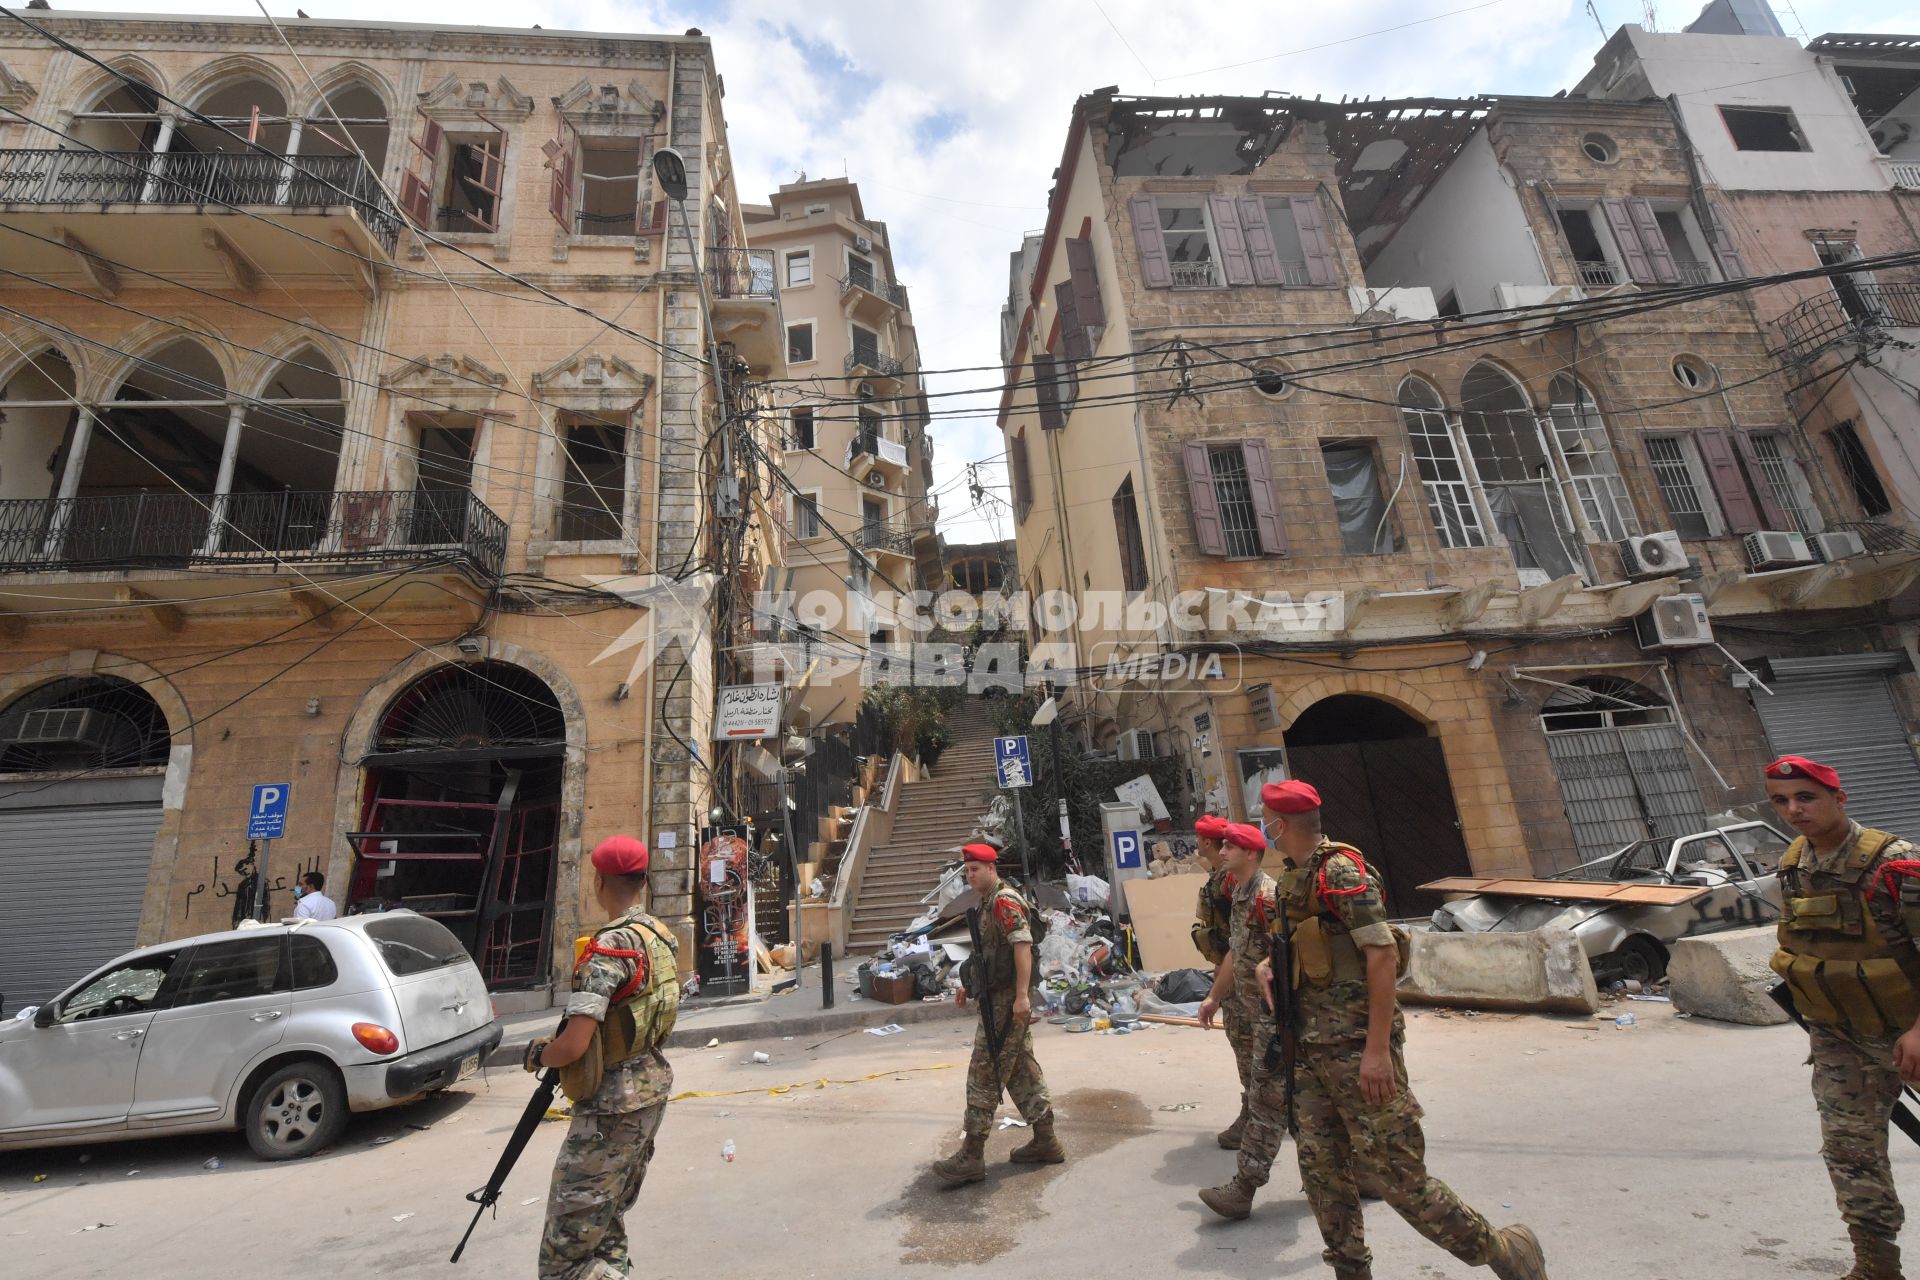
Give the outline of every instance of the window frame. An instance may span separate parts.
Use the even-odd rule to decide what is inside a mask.
[[[1289,288],[1325,287],[1315,285],[1312,280],[1309,261],[1294,207],[1295,196],[1306,193],[1264,192],[1256,193],[1267,232],[1271,238],[1280,275],[1279,286]],[[1281,231],[1275,216],[1275,204],[1286,205],[1286,233],[1299,254],[1298,258],[1288,258],[1280,255]]]
[[[790,409],[788,417],[788,428],[784,445],[786,452],[812,452],[818,448],[818,421],[815,413],[816,405],[795,405]],[[801,444],[800,424],[804,415],[806,442]]]
[[[1544,431],[1575,501],[1571,504],[1588,535],[1588,541],[1616,542],[1641,534],[1641,524],[1624,481],[1610,430],[1589,388],[1565,374],[1555,377],[1550,385],[1550,394],[1570,386],[1576,398],[1570,402],[1550,398]],[[1588,460],[1589,471],[1578,474],[1572,462],[1575,457]],[[1569,435],[1575,436],[1583,447],[1579,453],[1568,453]],[[1601,448],[1587,447],[1597,435]]]
[[[1715,107],[1729,140],[1736,151],[1772,154],[1809,153],[1813,151],[1792,107],[1782,106],[1716,103]],[[1743,145],[1729,111],[1744,116],[1784,116],[1787,131],[1797,145],[1792,147],[1756,146]]]
[[[783,253],[784,279],[783,288],[790,289],[810,288],[814,282],[813,259],[813,251],[811,247],[788,250]],[[795,266],[804,266],[806,279],[802,280],[795,280]]]
[[[1643,432],[1642,440],[1657,491],[1674,529],[1683,539],[1708,539],[1726,536],[1728,525],[1711,479],[1691,431],[1679,430],[1670,432]],[[1675,468],[1684,475],[1698,512],[1685,512],[1674,508],[1674,490],[1662,478],[1675,474]],[[1699,516],[1706,529],[1698,533],[1680,527],[1683,517]],[[1655,451],[1656,443],[1673,445],[1676,457],[1668,459],[1657,457]]]
[[[1201,224],[1197,231],[1191,229],[1177,232],[1184,238],[1198,233],[1205,239],[1208,255],[1205,261],[1210,277],[1206,282],[1183,282],[1176,276],[1170,287],[1176,289],[1209,289],[1229,287],[1220,258],[1220,236],[1214,225],[1208,198],[1203,192],[1190,195],[1153,196],[1156,223],[1161,239],[1162,249],[1170,271],[1174,271],[1176,264],[1168,237],[1168,230],[1160,216],[1167,209],[1183,210],[1190,208],[1199,211]],[[1195,264],[1184,262],[1178,265],[1191,266]]]
[[[275,936],[227,938],[201,943],[191,948],[178,975],[168,973],[173,989],[168,1001],[168,1008],[187,1008],[223,1003],[228,1000],[254,999],[288,992],[291,988],[290,955],[287,935],[282,932]],[[269,943],[276,956],[273,984],[265,990],[255,990],[227,996],[223,999],[190,1000],[192,991],[189,985],[194,964],[205,954],[224,948],[258,948],[264,953]]]
[[[1823,433],[1835,455],[1838,467],[1856,503],[1869,520],[1892,512],[1891,498],[1853,419],[1848,419],[1837,423]],[[1878,508],[1868,499],[1877,497]]]
[[[433,232],[445,235],[490,236],[500,234],[506,223],[507,196],[512,184],[507,168],[508,130],[477,120],[478,128],[440,129],[438,143],[439,154],[433,163],[434,179],[431,191]],[[470,212],[452,209],[451,200],[461,184],[492,198],[490,223]],[[457,173],[455,162],[461,148],[474,148],[478,144],[482,149],[479,181]],[[498,187],[489,190],[484,184],[490,158],[498,176]],[[496,139],[500,147],[496,155],[487,150],[486,138]],[[455,220],[462,218],[473,225],[457,225]]]
[[[557,462],[552,501],[551,542],[573,546],[621,545],[628,534],[628,500],[634,480],[633,454],[634,432],[631,423],[609,423],[585,411],[563,410],[556,414],[554,429]],[[597,506],[585,507],[568,500],[574,486],[575,458],[571,447],[573,430],[580,427],[619,431],[619,449],[615,457],[619,475],[617,488],[608,491],[587,481],[582,468],[582,483],[605,498],[605,510]],[[579,510],[587,512],[585,528],[569,528],[570,513]],[[613,520],[611,531],[591,523],[596,518]]]
[[[1760,475],[1759,480],[1770,488],[1775,503],[1788,518],[1788,523],[1796,530],[1810,537],[1824,531],[1825,522],[1814,496],[1808,474],[1786,429],[1774,430],[1749,430],[1747,436]]]
[[[792,537],[797,541],[815,541],[827,535],[826,523],[821,505],[824,490],[819,487],[802,487],[793,493],[793,501],[789,523]],[[812,532],[804,532],[802,528],[803,513],[811,513]]]
[[[1150,580],[1150,570],[1147,561],[1137,495],[1133,482],[1133,476],[1130,471],[1113,493],[1111,504],[1114,517],[1123,589],[1131,596],[1147,591]]]
[[[818,323],[812,318],[787,321],[784,327],[788,353],[787,364],[790,366],[814,364],[818,358]],[[804,359],[794,359],[792,353],[792,343],[794,332],[803,328],[807,334],[808,353]]]
[[[1405,549],[1405,542],[1395,524],[1390,496],[1381,486],[1384,477],[1382,453],[1377,440],[1370,438],[1344,437],[1325,439],[1318,441],[1322,472],[1328,484],[1328,499],[1333,508],[1342,556],[1381,556],[1395,554]],[[1348,544],[1346,530],[1339,522],[1338,496],[1333,489],[1333,475],[1326,469],[1329,452],[1353,452],[1365,454],[1370,462],[1373,479],[1373,494],[1383,518],[1376,527],[1377,531],[1370,546],[1357,550]],[[1379,542],[1381,533],[1388,539],[1383,549]]]

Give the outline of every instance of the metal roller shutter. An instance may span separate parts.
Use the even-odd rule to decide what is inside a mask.
[[[1701,830],[1706,824],[1704,806],[1689,766],[1684,739],[1675,725],[1651,725],[1547,733],[1546,740],[1582,862],[1598,858],[1646,836],[1673,837]]]
[[[1913,838],[1920,830],[1920,767],[1888,682],[1889,673],[1899,667],[1901,655],[1846,655],[1826,669],[1814,660],[1776,661],[1771,666],[1773,696],[1754,690],[1751,695],[1774,755],[1799,754],[1830,764],[1840,773],[1848,793],[1848,814],[1859,822]]]
[[[27,809],[19,799],[0,808],[0,989],[7,1013],[44,1001],[81,976],[133,947],[148,879],[153,846],[163,811],[156,777],[151,800],[128,802],[124,782],[101,790],[122,803],[75,804],[71,786],[61,787],[60,805]]]

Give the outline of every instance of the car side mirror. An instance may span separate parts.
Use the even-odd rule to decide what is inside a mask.
[[[52,1026],[56,1023],[57,1011],[54,1004],[50,1002],[37,1007],[33,1020],[36,1027],[44,1029]]]

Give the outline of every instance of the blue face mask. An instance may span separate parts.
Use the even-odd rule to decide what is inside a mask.
[[[296,900],[303,896],[305,891],[303,886],[299,885],[295,885],[292,890],[294,896]]]

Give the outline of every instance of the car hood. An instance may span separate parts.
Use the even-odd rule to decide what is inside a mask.
[[[1549,927],[1573,928],[1606,913],[1618,910],[1618,904],[1570,902],[1491,895],[1476,895],[1443,904],[1438,910],[1449,916],[1455,928],[1464,932],[1526,932]]]

